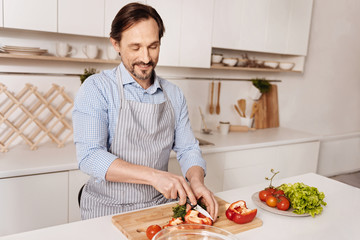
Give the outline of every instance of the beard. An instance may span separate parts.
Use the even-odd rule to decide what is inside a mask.
[[[131,74],[132,75],[136,78],[140,80],[147,80],[152,78],[154,70],[155,65],[153,61],[148,62],[147,64],[143,62],[139,61],[132,64],[128,67],[127,67],[124,65]],[[152,68],[148,70],[141,70],[135,71],[135,66],[137,65],[142,65],[151,66]]]

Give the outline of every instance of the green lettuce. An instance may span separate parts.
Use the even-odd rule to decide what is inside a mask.
[[[317,214],[321,213],[323,209],[322,205],[326,207],[326,202],[324,201],[325,195],[323,192],[319,192],[317,188],[306,185],[303,183],[296,183],[292,184],[282,184],[279,189],[283,190],[285,194],[289,199],[294,213],[299,214],[303,214],[308,213],[313,217]]]

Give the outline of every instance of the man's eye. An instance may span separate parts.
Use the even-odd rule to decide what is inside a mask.
[[[156,45],[152,45],[151,44],[150,49],[157,49],[158,47],[157,43]]]
[[[131,47],[131,49],[135,51],[139,50],[139,47]]]

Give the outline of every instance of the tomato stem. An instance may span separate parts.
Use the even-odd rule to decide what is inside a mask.
[[[271,173],[273,173],[272,177],[271,178],[265,177],[266,180],[270,180],[269,188],[274,188],[272,184],[272,181],[275,176],[279,173],[279,171],[275,172],[274,169],[271,169]]]

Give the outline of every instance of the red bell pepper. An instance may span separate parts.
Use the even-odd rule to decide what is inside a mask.
[[[242,200],[240,200],[231,204],[229,207],[226,211],[226,217],[230,220],[234,221],[236,223],[240,224],[244,224],[252,221],[255,217],[257,213],[257,209],[248,209],[246,206],[246,202]]]
[[[184,218],[185,219],[185,223],[192,224],[197,224],[212,225],[212,223],[213,223],[211,219],[207,217],[199,215],[199,212],[195,210],[189,210],[186,214]]]
[[[166,228],[172,226],[179,225],[184,223],[181,217],[177,217],[179,218],[172,218],[167,225],[163,226],[163,228]]]

